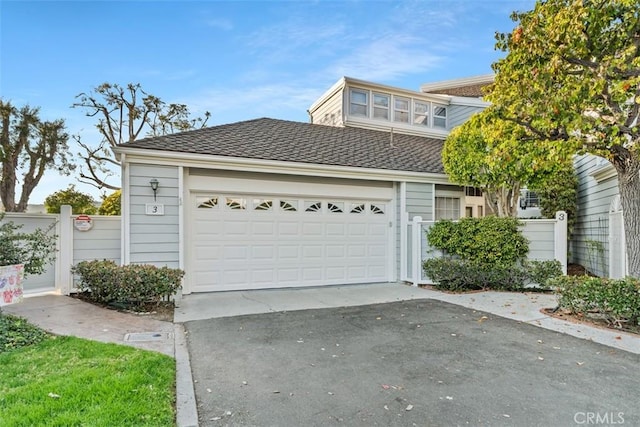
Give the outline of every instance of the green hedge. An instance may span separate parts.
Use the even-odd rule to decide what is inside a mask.
[[[132,308],[139,307],[149,303],[157,303],[175,294],[181,287],[181,280],[184,275],[184,271],[165,267],[156,267],[152,265],[134,265],[118,266],[112,261],[104,260],[82,261],[72,268],[72,273],[79,275],[79,280],[76,286],[80,292],[86,293],[87,297],[98,303],[112,304],[116,303],[128,306]]]
[[[612,325],[619,327],[625,324],[632,326],[640,326],[640,279],[630,277],[623,279],[611,279],[588,276],[567,276],[559,277],[551,281],[551,285],[557,288],[557,292],[560,296],[559,301],[559,307],[567,310],[574,314],[580,314],[586,316],[598,315]]]
[[[427,240],[431,246],[442,251],[445,256],[426,260],[423,264],[423,268],[428,277],[434,281],[436,288],[453,291],[478,290],[494,289],[499,290],[523,290],[528,286],[535,285],[539,288],[546,289],[547,280],[562,274],[562,269],[559,261],[527,261],[526,256],[529,249],[527,240],[519,229],[520,223],[517,218],[507,218],[490,216],[482,218],[464,218],[459,221],[442,220],[435,223],[427,232]]]
[[[526,257],[529,249],[527,239],[523,236],[518,227],[521,223],[515,218],[506,218],[490,216],[481,218],[463,218],[456,222],[445,220],[436,222],[427,232],[427,239],[430,245],[445,252],[445,254],[455,256],[472,263],[482,265],[497,265],[510,266]]]
[[[434,286],[438,289],[457,292],[472,290],[494,290],[519,291],[536,288],[540,290],[549,289],[547,284],[550,279],[562,274],[562,269],[559,261],[527,261],[508,266],[500,265],[481,265],[452,257],[431,258],[423,262],[423,267],[427,276],[435,282]]]

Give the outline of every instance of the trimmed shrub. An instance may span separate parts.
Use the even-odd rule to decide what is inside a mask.
[[[23,225],[18,225],[11,221],[3,222],[4,218],[4,213],[0,213],[0,266],[20,264],[24,264],[24,269],[25,277],[30,274],[40,275],[46,270],[47,266],[55,260],[56,248],[56,241],[57,237],[53,232],[55,228],[55,223],[46,229],[39,228],[32,232],[28,233],[21,231]]]
[[[472,290],[486,290],[490,289],[510,291],[537,290],[547,290],[549,280],[562,274],[562,269],[559,261],[531,261],[513,264],[512,266],[471,263],[458,258],[444,257],[425,260],[423,265],[425,273],[435,282],[434,286],[438,289],[456,292]]]
[[[567,276],[559,277],[551,281],[551,285],[557,288],[557,292],[560,296],[559,301],[559,307],[567,310],[574,314],[579,314],[584,316],[599,317],[603,319],[613,326],[620,327],[625,324],[635,327],[640,326],[640,279],[628,277],[620,280],[585,276]]]
[[[446,220],[436,222],[427,232],[427,240],[431,246],[443,251],[444,257],[426,260],[423,264],[424,271],[436,284],[436,288],[452,291],[479,290],[493,289],[514,291],[523,290],[528,287],[545,290],[549,279],[563,274],[559,261],[527,261],[528,242],[519,229],[520,223],[517,218],[508,218],[491,216],[482,218],[464,218],[457,222]]]
[[[507,218],[491,216],[480,218],[464,218],[456,222],[445,220],[436,222],[428,231],[427,238],[430,245],[443,251],[447,254],[455,256],[472,263],[482,265],[497,265],[510,266],[526,257],[528,250],[528,242],[517,227],[521,224],[517,218]]]
[[[158,267],[151,265],[134,265],[118,266],[112,261],[104,260],[82,261],[72,268],[72,273],[79,275],[78,289],[91,300],[99,303],[125,306],[132,309],[141,308],[150,303],[160,303],[163,299],[171,297],[181,288],[181,280],[184,275],[184,271],[165,267]]]

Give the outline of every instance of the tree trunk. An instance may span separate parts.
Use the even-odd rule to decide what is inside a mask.
[[[616,161],[614,164],[618,173],[618,178],[620,198],[623,211],[624,228],[628,266],[628,274],[633,277],[640,278],[640,221],[637,220],[640,216],[640,160],[631,157],[626,159],[622,168]]]

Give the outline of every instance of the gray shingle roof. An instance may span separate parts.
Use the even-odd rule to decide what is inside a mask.
[[[337,127],[265,118],[261,118],[157,137],[147,138],[119,145],[124,148],[146,149],[199,154],[280,161],[419,172],[432,173],[444,173],[441,160],[442,140],[431,138],[394,133],[391,144],[391,134],[387,132],[348,127]]]

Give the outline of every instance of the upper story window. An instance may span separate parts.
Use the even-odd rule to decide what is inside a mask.
[[[350,94],[350,115],[360,116],[367,117],[368,103],[368,92],[359,90],[351,89]]]
[[[434,105],[433,110],[433,127],[446,128],[447,122],[447,107],[439,105]]]
[[[409,109],[410,101],[408,98],[394,97],[394,121],[404,123],[409,123]]]
[[[380,119],[389,120],[389,115],[390,95],[378,94],[374,93],[373,98],[373,118]]]
[[[390,121],[403,124],[434,128],[447,129],[447,106],[420,99],[407,96],[397,96],[390,93],[382,93],[360,88],[349,88],[349,116],[368,118],[381,121]]]
[[[417,125],[429,126],[429,103],[416,101],[414,104],[414,118],[413,123]]]

